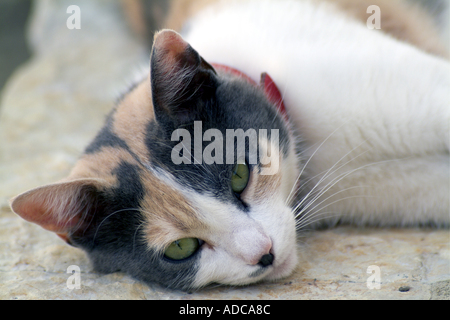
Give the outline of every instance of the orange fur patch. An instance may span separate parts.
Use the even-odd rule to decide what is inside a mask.
[[[143,200],[140,205],[144,219],[145,228],[144,229],[145,237],[144,241],[153,249],[162,250],[172,242],[179,239],[193,236],[206,228],[199,218],[194,207],[190,203],[181,193],[154,176],[151,172],[144,168],[141,174],[141,181],[146,192]],[[122,160],[135,165],[142,166],[125,150],[120,148],[104,147],[99,152],[92,154],[85,154],[77,163],[68,179],[69,180],[83,178],[94,178],[106,180],[109,185],[113,186],[117,184],[116,177],[111,173]]]
[[[282,173],[281,166],[283,158],[278,147],[264,139],[260,138],[259,143],[260,148],[267,146],[268,150],[263,153],[263,158],[261,158],[261,170],[264,169],[273,174],[259,174],[257,168],[254,168],[252,172],[246,189],[242,194],[243,199],[250,200],[250,202],[260,205],[264,203],[274,191],[280,188],[282,180]],[[275,164],[269,161],[268,154],[272,157],[278,157],[278,165],[275,170],[271,170]]]
[[[198,237],[199,233],[206,228],[192,205],[180,192],[161,181],[151,174],[145,176],[142,180],[146,190],[146,194],[141,205],[144,216],[146,220],[145,232],[145,239],[152,249],[162,250],[172,242],[179,239],[189,237]]]
[[[418,5],[413,5],[404,1],[399,0],[395,1],[389,0],[318,0],[334,3],[342,10],[364,23],[365,23],[371,14],[367,12],[367,8],[372,5],[376,5],[380,7],[381,15],[381,31],[391,35],[399,40],[407,42],[427,52],[444,57],[449,57],[449,53],[443,44],[439,36],[437,28],[431,16],[422,8]]]
[[[138,34],[143,40],[147,36],[147,32],[146,27],[147,29],[145,18],[143,14],[144,6],[141,0],[121,0],[122,6],[130,26],[136,34]]]
[[[447,58],[449,57],[449,53],[443,44],[439,36],[437,28],[431,16],[422,8],[418,5],[413,5],[405,1],[399,0],[394,1],[390,0],[317,0],[315,1],[329,2],[335,4],[341,10],[347,13],[351,16],[365,23],[371,14],[367,14],[367,8],[372,5],[376,5],[380,7],[381,11],[381,31],[391,35],[399,40],[407,42],[427,52]],[[179,31],[187,20],[206,7],[219,1],[217,0],[172,0],[171,5],[171,10],[166,20],[164,27],[173,29]]]
[[[272,175],[259,175],[254,189],[253,196],[255,202],[259,204],[263,203],[268,197],[270,195],[275,191],[273,190],[278,190],[281,184],[281,169],[276,174]]]
[[[137,162],[131,154],[125,150],[120,148],[106,147],[102,147],[100,151],[92,154],[85,154],[79,159],[68,178],[64,180],[68,181],[83,178],[90,178],[101,179],[108,182],[111,186],[117,184],[116,178],[112,173],[112,172],[122,160],[133,164],[137,164]]]
[[[198,12],[208,6],[219,1],[217,0],[172,0],[170,4],[171,8],[163,27],[167,28],[172,29],[176,31],[181,31],[183,26],[186,21]]]
[[[150,155],[145,143],[146,128],[149,122],[154,119],[154,115],[151,92],[150,79],[148,77],[134,89],[124,97],[113,116],[113,122],[112,131],[120,138],[126,142],[132,152],[137,155],[141,162],[145,163],[149,161]]]

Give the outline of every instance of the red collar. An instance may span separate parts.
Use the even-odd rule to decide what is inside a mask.
[[[287,121],[287,114],[283,100],[280,92],[272,78],[265,72],[261,74],[261,78],[259,86],[262,88],[268,100],[276,105],[277,109],[284,117]],[[220,64],[213,63],[211,64],[216,70],[220,70],[240,77],[245,79],[257,87],[257,83],[246,74],[232,67],[227,66]]]

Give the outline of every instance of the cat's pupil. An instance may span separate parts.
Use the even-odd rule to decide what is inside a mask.
[[[180,239],[173,242],[169,246],[164,253],[165,257],[166,257],[172,260],[182,260],[187,258],[191,256],[196,252],[200,245],[199,239],[195,238],[183,238],[185,239]]]
[[[231,184],[232,190],[236,193],[240,193],[244,191],[248,183],[250,173],[249,170],[248,166],[245,162],[244,164],[236,164],[232,171]]]

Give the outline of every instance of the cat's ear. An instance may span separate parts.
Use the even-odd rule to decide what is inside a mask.
[[[264,92],[269,101],[273,103],[281,114],[285,117],[287,118],[287,114],[283,100],[282,96],[275,83],[270,76],[266,73],[262,73],[261,76],[260,82],[260,86]]]
[[[88,216],[98,200],[98,193],[102,186],[106,182],[96,179],[81,179],[70,181],[57,183],[36,188],[26,192],[18,196],[11,200],[11,209],[25,220],[35,223],[48,230],[54,232],[64,240],[69,243],[69,234],[75,231],[85,227],[89,224],[90,220]]]
[[[215,77],[216,73],[213,67],[209,64],[177,33],[171,30],[163,30],[156,34],[151,55],[150,72],[151,86],[153,103],[157,120],[162,121],[169,119],[172,122],[179,125],[195,120],[202,111],[206,103],[213,97],[215,90]]]

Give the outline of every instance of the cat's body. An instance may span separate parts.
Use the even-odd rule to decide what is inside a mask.
[[[215,282],[225,284],[246,284],[265,279],[278,279],[291,273],[296,264],[296,214],[299,229],[325,218],[325,223],[350,222],[361,224],[392,225],[449,224],[449,107],[450,67],[448,61],[437,56],[440,50],[424,46],[434,55],[378,32],[326,3],[307,1],[242,1],[203,1],[181,32],[187,42],[173,31],[163,31],[155,37],[150,66],[151,72],[124,95],[108,118],[106,125],[87,149],[68,178],[60,183],[32,190],[17,197],[11,207],[23,217],[57,233],[70,243],[86,250],[97,270],[105,272],[123,271],[147,282],[157,282],[169,287],[196,288]],[[279,159],[279,171],[263,176],[264,158],[260,153],[257,164],[249,163],[249,177],[242,190],[233,186],[235,164],[175,164],[171,156],[180,139],[173,139],[173,132],[180,128],[195,137],[195,121],[202,121],[202,133],[217,128],[225,137],[227,129],[276,129],[280,136],[258,137],[258,146]],[[289,123],[270,101],[269,95],[248,80],[212,67],[209,62],[236,68],[257,82],[264,71],[272,77],[283,97],[289,118]],[[194,246],[186,258],[172,259],[170,251],[172,247]],[[209,145],[205,140],[202,151]]]
[[[449,104],[450,72],[448,62],[426,54],[407,44],[400,43],[375,30],[371,33],[365,25],[347,18],[325,3],[317,5],[312,2],[291,2],[271,3],[262,1],[258,6],[236,4],[241,9],[233,8],[229,3],[214,14],[206,14],[187,27],[186,39],[207,60],[233,66],[256,79],[263,70],[269,73],[280,88],[292,120],[307,145],[302,155],[306,159],[312,157],[306,169],[309,177],[315,177],[311,185],[315,186],[330,168],[330,173],[318,188],[351,171],[356,170],[329,190],[328,196],[339,191],[339,196],[330,198],[329,203],[348,197],[349,201],[339,201],[329,205],[326,210],[335,214],[347,213],[341,219],[352,222],[391,225],[411,224],[433,222],[441,224],[449,220],[449,130],[450,108]],[[271,26],[259,33],[269,21]]]

